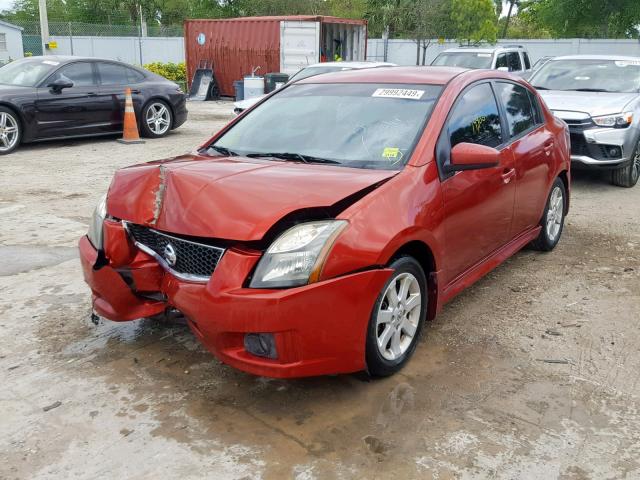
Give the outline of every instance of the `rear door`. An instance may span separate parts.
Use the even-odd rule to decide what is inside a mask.
[[[125,90],[127,87],[131,88],[135,111],[139,117],[142,107],[143,98],[142,91],[142,84],[144,80],[144,76],[139,72],[122,64],[109,62],[96,62],[100,84],[99,93],[100,109],[102,110],[107,121],[108,129],[112,131],[121,131],[123,127],[123,121],[125,97]]]
[[[445,215],[444,223],[446,247],[448,252],[445,269],[446,284],[450,282],[509,241],[514,206],[515,182],[511,180],[515,175],[513,155],[505,140],[505,126],[490,82],[483,82],[472,86],[463,92],[454,105],[438,142],[437,157],[440,165],[448,164],[451,150],[456,144],[464,142],[479,144],[495,148],[501,152],[500,164],[495,167],[475,170],[459,171],[442,179]]]
[[[516,190],[512,236],[516,236],[526,230],[538,224],[546,199],[546,192],[553,164],[552,150],[554,146],[553,133],[547,128],[536,96],[524,86],[506,81],[496,81],[494,87],[507,120],[510,145],[514,155],[516,171]]]
[[[91,61],[79,61],[61,67],[45,80],[37,90],[37,99],[35,104],[36,132],[37,138],[48,138],[69,135],[84,135],[98,132],[104,121],[98,111],[98,85],[94,67]],[[72,87],[56,92],[45,85],[61,78],[73,83]]]
[[[280,21],[280,71],[291,75],[306,66],[320,61],[320,22],[295,21]]]

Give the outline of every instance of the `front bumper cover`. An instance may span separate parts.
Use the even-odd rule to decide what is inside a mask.
[[[379,269],[364,271],[296,288],[276,290],[245,289],[242,284],[259,259],[258,255],[231,249],[224,255],[208,283],[196,283],[180,280],[160,267],[153,258],[137,249],[127,238],[120,224],[105,226],[106,257],[108,264],[94,269],[98,253],[85,236],[80,240],[79,247],[84,276],[92,291],[94,310],[110,320],[120,321],[155,315],[170,307],[178,309],[185,315],[192,330],[206,348],[227,364],[253,374],[274,377],[298,377],[359,371],[365,368],[365,340],[370,315],[378,294],[391,274],[391,270]],[[245,333],[273,333],[279,358],[269,359],[251,355],[244,348]]]

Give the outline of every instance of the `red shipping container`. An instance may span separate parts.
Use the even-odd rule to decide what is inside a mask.
[[[246,17],[227,19],[185,20],[185,44],[188,82],[190,86],[195,70],[202,64],[213,65],[214,73],[222,96],[234,96],[233,82],[251,74],[254,68],[259,67],[258,75],[274,72],[294,73],[304,66],[326,60],[332,61],[337,57],[346,61],[362,61],[366,59],[367,21],[323,16],[276,16],[272,17]]]

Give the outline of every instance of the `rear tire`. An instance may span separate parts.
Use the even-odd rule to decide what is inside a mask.
[[[19,146],[22,136],[22,126],[16,113],[9,108],[0,105],[0,155],[5,155],[11,153]]]
[[[160,138],[165,136],[169,133],[173,126],[173,114],[171,109],[167,103],[162,100],[156,99],[151,101],[142,109],[141,127],[142,133],[145,137],[156,138]]]
[[[566,190],[563,182],[560,178],[556,178],[549,194],[544,213],[540,222],[541,230],[538,236],[530,245],[532,249],[540,251],[549,251],[553,250],[559,241],[562,234],[566,212]]]
[[[373,376],[389,376],[400,370],[407,362],[415,350],[419,336],[425,320],[427,303],[426,278],[423,270],[420,265],[412,256],[402,256],[394,261],[389,267],[394,270],[390,278],[385,284],[376,301],[371,315],[366,338],[366,361],[369,374]]]
[[[611,182],[614,185],[627,188],[630,188],[636,185],[640,176],[640,139],[633,153],[630,163],[625,167],[618,169],[612,171]]]

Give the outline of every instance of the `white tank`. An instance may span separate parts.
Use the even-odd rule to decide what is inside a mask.
[[[258,76],[244,76],[244,100],[258,97],[264,95],[265,86],[264,81],[264,77]]]

